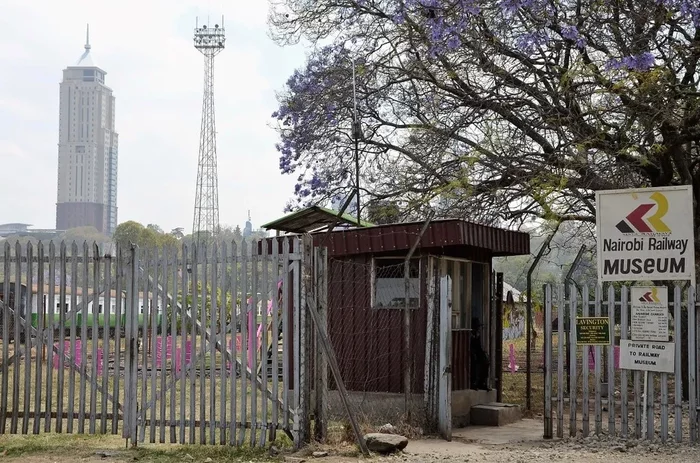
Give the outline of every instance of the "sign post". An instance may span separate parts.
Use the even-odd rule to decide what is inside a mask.
[[[612,281],[687,280],[695,281],[693,214],[692,186],[679,186],[639,189],[596,191],[598,276],[599,282]]]

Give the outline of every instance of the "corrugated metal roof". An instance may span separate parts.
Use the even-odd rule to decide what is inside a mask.
[[[473,223],[458,219],[445,219],[431,222],[419,242],[419,248],[431,248],[451,246],[466,246],[491,250],[492,256],[524,255],[530,253],[530,238],[527,233],[512,231]],[[329,254],[335,256],[408,250],[419,237],[423,222],[413,222],[352,229],[332,232],[325,243],[329,249]],[[325,234],[317,234],[315,240],[318,244],[325,239]]]
[[[270,230],[277,230],[292,233],[308,233],[336,223],[341,224],[348,224],[357,226],[357,219],[347,214],[339,216],[335,211],[318,206],[312,206],[293,213],[262,226],[262,228]],[[371,227],[373,224],[363,221],[359,223],[364,227]]]

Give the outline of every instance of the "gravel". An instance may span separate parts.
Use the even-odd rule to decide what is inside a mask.
[[[470,443],[443,443],[439,450],[432,446],[424,446],[421,442],[415,441],[410,444],[405,454],[381,458],[376,461],[393,462],[516,462],[520,463],[560,461],[569,462],[610,461],[616,463],[660,462],[669,463],[700,461],[700,448],[685,444],[650,442],[642,440],[625,440],[604,436],[598,437],[567,439],[545,442],[533,442],[521,444],[496,445],[482,445]]]

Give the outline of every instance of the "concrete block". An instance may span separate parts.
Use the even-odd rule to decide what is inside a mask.
[[[521,420],[521,411],[519,406],[514,404],[508,404],[493,402],[492,403],[482,404],[473,406],[470,411],[470,419],[471,425],[494,426],[503,426]]]

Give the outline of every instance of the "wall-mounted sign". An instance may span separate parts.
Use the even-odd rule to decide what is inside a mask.
[[[637,189],[600,191],[596,193],[598,276],[599,282],[610,281],[688,280],[695,281],[692,186],[683,186]]]
[[[668,291],[667,287],[645,287],[633,286],[631,289],[631,337],[633,341],[656,341],[667,342],[669,339],[668,322],[669,324],[668,305]]]
[[[632,340],[620,340],[620,367],[623,369],[660,372],[665,373],[675,373],[674,353],[675,349],[675,343],[668,342],[633,341]]]
[[[611,342],[609,318],[607,317],[576,317],[576,337],[577,345],[610,345]]]

